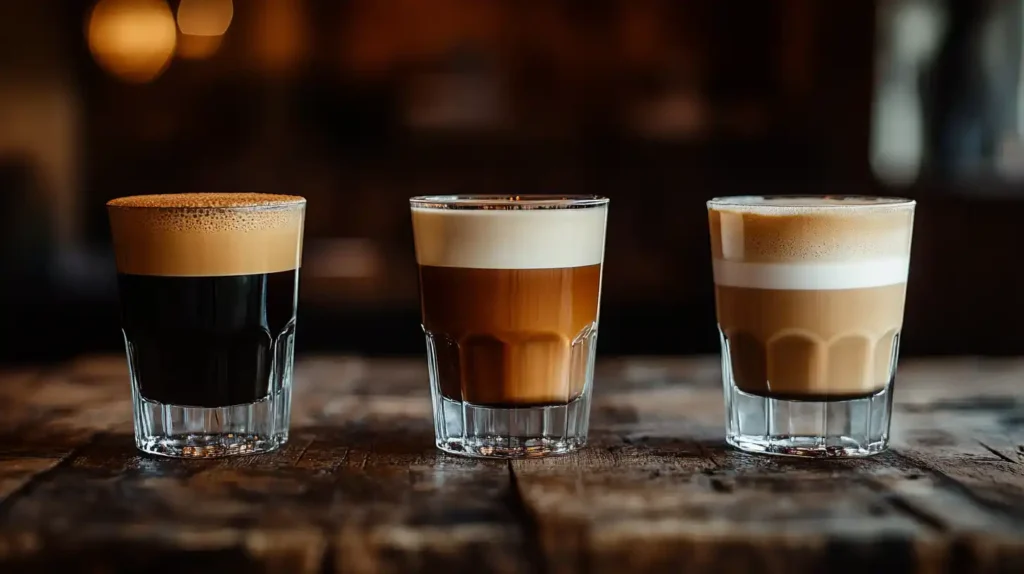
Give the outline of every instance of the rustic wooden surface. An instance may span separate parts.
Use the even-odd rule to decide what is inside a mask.
[[[474,461],[441,454],[433,449],[425,368],[421,360],[391,361],[336,357],[306,358],[298,368],[292,439],[285,449],[273,455],[205,461],[177,461],[138,455],[133,446],[127,376],[122,357],[94,357],[53,368],[12,370],[0,373],[0,572],[239,572],[352,573],[463,572],[618,573],[669,569],[691,572],[1024,572],[1024,362],[971,359],[906,361],[900,369],[892,451],[869,460],[817,462],[751,456],[732,451],[723,444],[721,391],[715,359],[603,361],[597,378],[590,448],[574,456],[537,461]]]

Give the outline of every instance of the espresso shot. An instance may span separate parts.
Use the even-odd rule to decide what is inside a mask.
[[[138,443],[143,450],[171,456],[214,456],[274,449],[286,440],[291,386],[297,296],[305,202],[301,197],[258,194],[176,194],[126,197],[108,203],[117,264],[122,326],[135,399]]]
[[[607,200],[591,197],[572,199],[552,197],[482,198],[466,197],[413,198],[412,215],[419,269],[423,329],[426,335],[439,448],[461,454],[504,457],[541,456],[574,450],[585,443],[598,326]]]
[[[295,305],[298,270],[231,276],[183,277],[122,274],[118,276],[124,337],[131,350],[132,368],[138,380],[138,391],[143,399],[166,404],[201,407],[222,407],[251,403],[265,399],[270,392],[270,382],[275,361],[281,363],[279,340],[294,329]]]
[[[858,197],[738,197],[710,201],[709,214],[718,323],[722,339],[723,369],[729,407],[743,411],[730,413],[732,426],[754,425],[732,437],[752,450],[775,447],[751,436],[772,437],[773,416],[785,423],[778,434],[797,442],[806,428],[809,442],[818,441],[822,454],[856,455],[874,452],[887,442],[889,412],[903,320],[915,203],[897,199]],[[798,445],[789,453],[783,444],[781,453],[815,456],[818,451]],[[846,426],[831,437],[827,425]],[[805,414],[815,420],[799,422]]]

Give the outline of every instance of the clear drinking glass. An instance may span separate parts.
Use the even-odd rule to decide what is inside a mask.
[[[744,451],[808,457],[867,456],[887,449],[893,393],[909,265],[915,202],[908,199],[852,196],[768,197],[721,197],[708,202],[718,323],[721,337],[727,442]]]
[[[267,452],[286,443],[289,429],[298,282],[306,201],[302,197],[258,194],[175,194],[125,197],[108,202],[118,275],[123,330],[132,386],[136,445],[144,452],[172,457],[199,458]]]
[[[571,452],[586,444],[596,346],[608,199],[595,196],[435,196],[410,199],[420,283],[423,327],[426,339],[437,448],[454,454],[501,458],[544,456]]]

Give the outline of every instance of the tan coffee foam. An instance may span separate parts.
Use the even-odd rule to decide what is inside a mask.
[[[859,196],[736,196],[713,199],[710,203],[712,208],[729,211],[758,213],[764,215],[772,214],[776,215],[785,214],[792,215],[806,213],[818,213],[824,210],[867,211],[898,211],[912,207],[914,202],[903,198]]]
[[[280,195],[215,193],[211,194],[174,194],[125,197],[107,202],[118,272],[128,274],[163,276],[228,276],[277,272],[298,269],[301,264],[305,201],[302,197]]]
[[[909,257],[913,219],[913,207],[904,204],[823,209],[819,207],[773,205],[754,208],[750,206],[714,205],[709,210],[713,258],[742,262],[826,262],[863,261],[878,258]]]
[[[214,209],[237,208],[274,207],[295,206],[301,204],[305,204],[306,200],[300,196],[254,193],[180,193],[178,194],[157,194],[130,196],[113,199],[107,203],[107,207],[138,208],[154,208],[178,210],[189,209]]]

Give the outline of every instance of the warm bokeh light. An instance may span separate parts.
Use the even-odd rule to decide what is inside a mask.
[[[208,58],[217,52],[221,45],[224,36],[210,36],[181,34],[178,39],[177,56],[184,59],[199,60]]]
[[[177,24],[182,34],[192,36],[223,36],[229,27],[233,17],[233,5],[232,0],[181,0],[177,11]]]
[[[311,34],[307,17],[307,9],[305,0],[248,0],[247,8],[253,10],[253,17],[245,19],[251,28],[247,35],[250,39],[250,48],[259,67],[264,71],[275,75],[286,74],[307,56],[310,49]]]
[[[87,36],[90,49],[99,65],[112,74],[128,82],[141,83],[152,81],[165,70],[175,52],[177,32],[173,15],[167,3],[162,0],[101,0],[94,7],[88,19]]]

